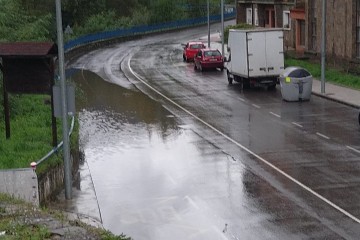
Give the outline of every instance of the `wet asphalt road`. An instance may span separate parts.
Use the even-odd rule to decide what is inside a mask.
[[[92,191],[81,187],[67,208],[83,212],[103,222],[104,227],[117,234],[124,233],[137,240],[204,239],[358,239],[360,235],[360,132],[356,117],[357,110],[350,107],[314,96],[307,102],[288,103],[282,100],[279,87],[274,91],[263,89],[241,89],[238,84],[228,85],[225,71],[194,71],[192,64],[182,62],[181,43],[203,37],[206,33],[206,26],[198,29],[158,35],[119,44],[87,53],[70,63],[71,67],[80,70],[72,77],[81,91],[83,101],[78,101],[81,144],[85,154],[86,166],[82,173],[84,185],[93,185],[96,192],[80,201],[75,201]],[[221,27],[214,25],[213,30]]]

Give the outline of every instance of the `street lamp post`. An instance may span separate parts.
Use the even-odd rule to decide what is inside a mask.
[[[210,48],[210,5],[209,1],[211,0],[207,0],[207,14],[208,30],[208,48]]]
[[[325,71],[326,53],[326,0],[322,0],[322,32],[321,51],[321,93],[324,94],[325,92]]]
[[[224,49],[224,0],[221,0],[221,33],[222,49],[222,55],[225,56]]]
[[[64,173],[65,195],[66,199],[72,199],[71,192],[71,188],[72,184],[70,160],[69,142],[68,125],[67,103],[66,84],[64,64],[64,55],[63,32],[62,23],[61,8],[61,4],[60,0],[56,0],[56,12],[57,32],[58,52],[59,62],[60,84],[61,99],[62,119],[63,146],[64,162]]]

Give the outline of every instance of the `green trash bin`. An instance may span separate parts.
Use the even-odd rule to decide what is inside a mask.
[[[281,73],[279,79],[281,90],[282,98],[286,101],[303,101],[310,100],[312,91],[312,86],[313,78],[311,74],[305,69],[300,67],[289,67],[284,70],[282,74]]]

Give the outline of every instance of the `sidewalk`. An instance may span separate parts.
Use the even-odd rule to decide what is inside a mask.
[[[353,89],[340,86],[327,82],[325,82],[325,92],[323,95],[321,92],[321,81],[316,79],[313,79],[312,93],[315,95],[322,97],[348,105],[356,108],[360,108],[360,91],[358,90]]]

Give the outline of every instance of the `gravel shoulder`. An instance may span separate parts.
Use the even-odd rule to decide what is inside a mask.
[[[131,240],[131,238],[124,236],[116,236],[102,228],[90,225],[76,219],[72,219],[67,213],[60,211],[49,209],[45,209],[39,208],[15,199],[3,194],[0,194],[0,240],[7,239],[60,239],[73,239],[80,240],[84,239],[91,240],[109,239],[126,240]]]

